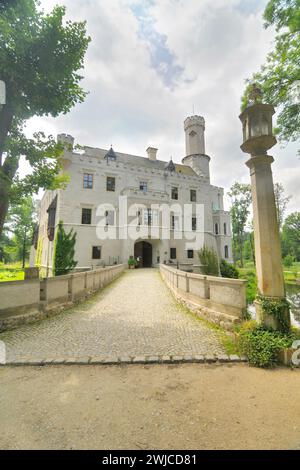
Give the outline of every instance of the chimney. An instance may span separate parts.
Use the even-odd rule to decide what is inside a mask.
[[[156,156],[158,149],[152,147],[148,147],[146,151],[148,155],[149,160],[155,161],[156,160]]]

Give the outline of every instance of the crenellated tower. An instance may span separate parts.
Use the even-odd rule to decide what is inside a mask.
[[[210,180],[210,172],[209,167],[210,157],[205,154],[205,121],[203,117],[195,115],[186,118],[184,122],[184,126],[186,145],[186,157],[183,158],[182,163],[191,167],[199,176],[203,176]]]

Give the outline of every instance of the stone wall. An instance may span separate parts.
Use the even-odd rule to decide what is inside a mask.
[[[189,273],[164,265],[160,265],[160,272],[163,279],[178,299],[184,303],[192,310],[201,316],[231,331],[235,323],[239,323],[243,318],[246,311],[246,280],[232,279]]]
[[[90,271],[49,278],[20,281],[6,282],[0,283],[0,331],[4,331],[18,326],[27,323],[39,320],[59,311],[66,306],[70,306],[74,303],[83,299],[103,288],[124,271],[126,265],[116,265],[104,268],[100,268]]]

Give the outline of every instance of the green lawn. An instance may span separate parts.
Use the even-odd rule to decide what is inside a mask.
[[[0,263],[0,282],[11,281],[24,280],[24,272],[21,266],[21,263],[12,263],[14,264],[5,265],[2,263]]]
[[[242,279],[248,279],[247,292],[246,294],[247,298],[247,303],[251,304],[255,298],[257,290],[257,281],[255,267],[253,262],[245,262],[244,268],[238,268],[240,277]],[[300,262],[296,262],[298,263],[293,263],[293,265],[290,269],[283,266],[284,272],[284,279],[287,284],[295,284],[296,279],[300,277]]]

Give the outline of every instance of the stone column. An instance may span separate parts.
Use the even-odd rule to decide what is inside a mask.
[[[258,282],[258,292],[263,296],[279,300],[285,298],[285,289],[282,265],[281,248],[275,200],[271,165],[274,160],[271,156],[265,154],[263,155],[252,155],[246,164],[250,169],[252,191],[253,207],[255,251],[256,267]],[[262,318],[262,311],[259,301],[255,301],[258,321],[263,321],[265,325],[278,329],[278,322],[274,316],[269,316],[264,313],[264,318]]]

